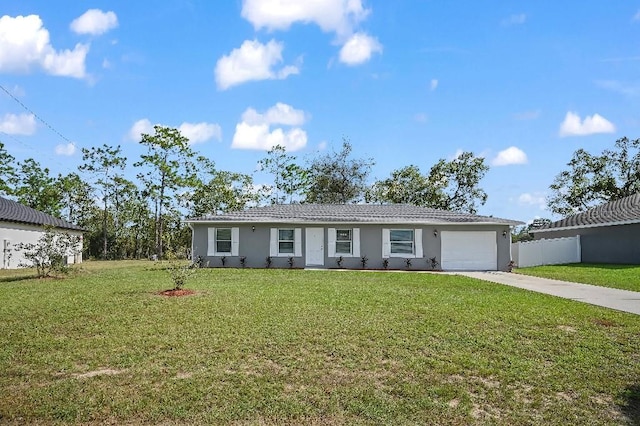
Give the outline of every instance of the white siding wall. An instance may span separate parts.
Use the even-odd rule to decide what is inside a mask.
[[[8,222],[0,222],[0,269],[14,269],[18,268],[20,264],[26,262],[21,251],[17,251],[15,247],[18,243],[37,243],[44,233],[43,228],[33,225],[19,224]],[[67,264],[82,263],[82,241],[79,244],[79,254],[75,256],[71,255],[67,257]],[[71,231],[67,231],[74,235],[82,236],[81,232]]]
[[[580,236],[571,237],[552,239],[544,239],[526,242],[519,242],[514,244],[513,251],[513,259],[518,267],[523,267],[558,264],[575,263],[581,262],[581,255]]]

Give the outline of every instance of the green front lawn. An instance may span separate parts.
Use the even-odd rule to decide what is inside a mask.
[[[82,274],[63,280],[6,280],[0,276],[0,423],[304,424],[619,424],[640,422],[640,321],[634,315],[457,276],[441,274],[275,270],[206,269],[188,286],[198,294],[171,299],[154,293],[172,287],[166,275],[151,262],[85,263]]]
[[[541,266],[518,269],[515,272],[522,274],[573,282],[583,283],[607,287],[636,291],[640,292],[640,265],[598,264],[581,264],[553,265]]]

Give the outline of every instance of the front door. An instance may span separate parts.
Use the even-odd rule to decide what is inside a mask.
[[[324,265],[324,228],[306,228],[305,241],[306,241],[305,246],[306,266],[320,266]]]

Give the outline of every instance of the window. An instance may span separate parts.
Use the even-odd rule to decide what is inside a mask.
[[[327,232],[328,238],[328,257],[360,257],[360,228],[344,228],[340,229],[332,228],[328,228]]]
[[[278,252],[281,254],[294,254],[294,243],[295,239],[294,234],[294,229],[278,229]]]
[[[216,228],[216,239],[215,243],[216,247],[216,253],[231,253],[232,241],[232,233],[231,228]]]
[[[298,257],[302,256],[302,228],[271,228],[270,239],[269,256],[276,257]]]
[[[390,230],[390,253],[395,254],[414,254],[414,230]]]
[[[423,257],[423,231],[420,227],[415,229],[382,229],[382,258],[394,257],[409,258],[419,258]]]
[[[229,227],[213,228],[208,228],[207,252],[207,256],[239,256],[239,227]]]
[[[335,253],[339,255],[350,254],[352,253],[352,230],[348,229],[336,229],[336,238]]]

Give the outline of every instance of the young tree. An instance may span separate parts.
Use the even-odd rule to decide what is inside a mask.
[[[330,204],[341,204],[354,203],[363,199],[367,187],[366,180],[374,163],[372,159],[349,158],[353,148],[348,140],[343,140],[343,146],[341,152],[333,152],[316,158],[311,161],[307,169],[308,177],[308,185],[305,190],[305,202],[309,203]]]
[[[205,161],[202,157],[196,158],[195,153],[191,149],[186,138],[176,129],[156,125],[154,135],[142,134],[141,144],[147,148],[147,153],[142,155],[140,162],[134,163],[136,167],[146,167],[146,172],[139,173],[138,177],[144,185],[149,197],[152,201],[154,208],[156,255],[161,259],[163,255],[164,227],[164,216],[166,212],[176,207],[176,201],[180,192],[195,185],[197,179],[198,161]]]
[[[19,202],[27,206],[54,216],[59,217],[61,212],[61,205],[60,194],[56,185],[56,179],[50,176],[48,168],[41,168],[40,164],[31,158],[19,163],[19,169],[17,175],[15,188],[13,192]]]
[[[292,203],[296,198],[300,199],[308,183],[308,173],[306,169],[295,163],[296,157],[292,155],[287,155],[285,147],[277,145],[267,152],[267,156],[259,162],[263,171],[270,173],[274,178],[274,184],[271,190],[271,204],[277,204]]]
[[[79,167],[80,170],[91,174],[100,193],[103,204],[102,220],[103,251],[102,255],[105,260],[108,255],[108,221],[110,202],[115,190],[114,180],[122,175],[120,174],[125,168],[127,159],[121,156],[121,148],[119,145],[115,148],[105,144],[101,147],[93,147],[89,149],[82,148],[84,164]]]
[[[632,140],[625,137],[616,141],[613,149],[606,149],[599,155],[593,155],[582,149],[576,150],[568,164],[569,168],[556,176],[554,181],[550,186],[552,194],[548,199],[548,206],[550,211],[563,216],[584,211],[596,205],[628,196],[640,191],[640,139]]]
[[[11,195],[12,191],[12,184],[16,182],[17,175],[16,171],[13,165],[16,159],[8,153],[5,148],[3,143],[0,141],[0,195]]]
[[[80,250],[80,244],[81,238],[49,227],[40,238],[37,243],[22,243],[16,244],[16,250],[25,252],[22,254],[28,263],[21,264],[22,267],[35,267],[39,278],[49,277],[54,272],[64,273],[67,272],[66,257],[77,254]]]

